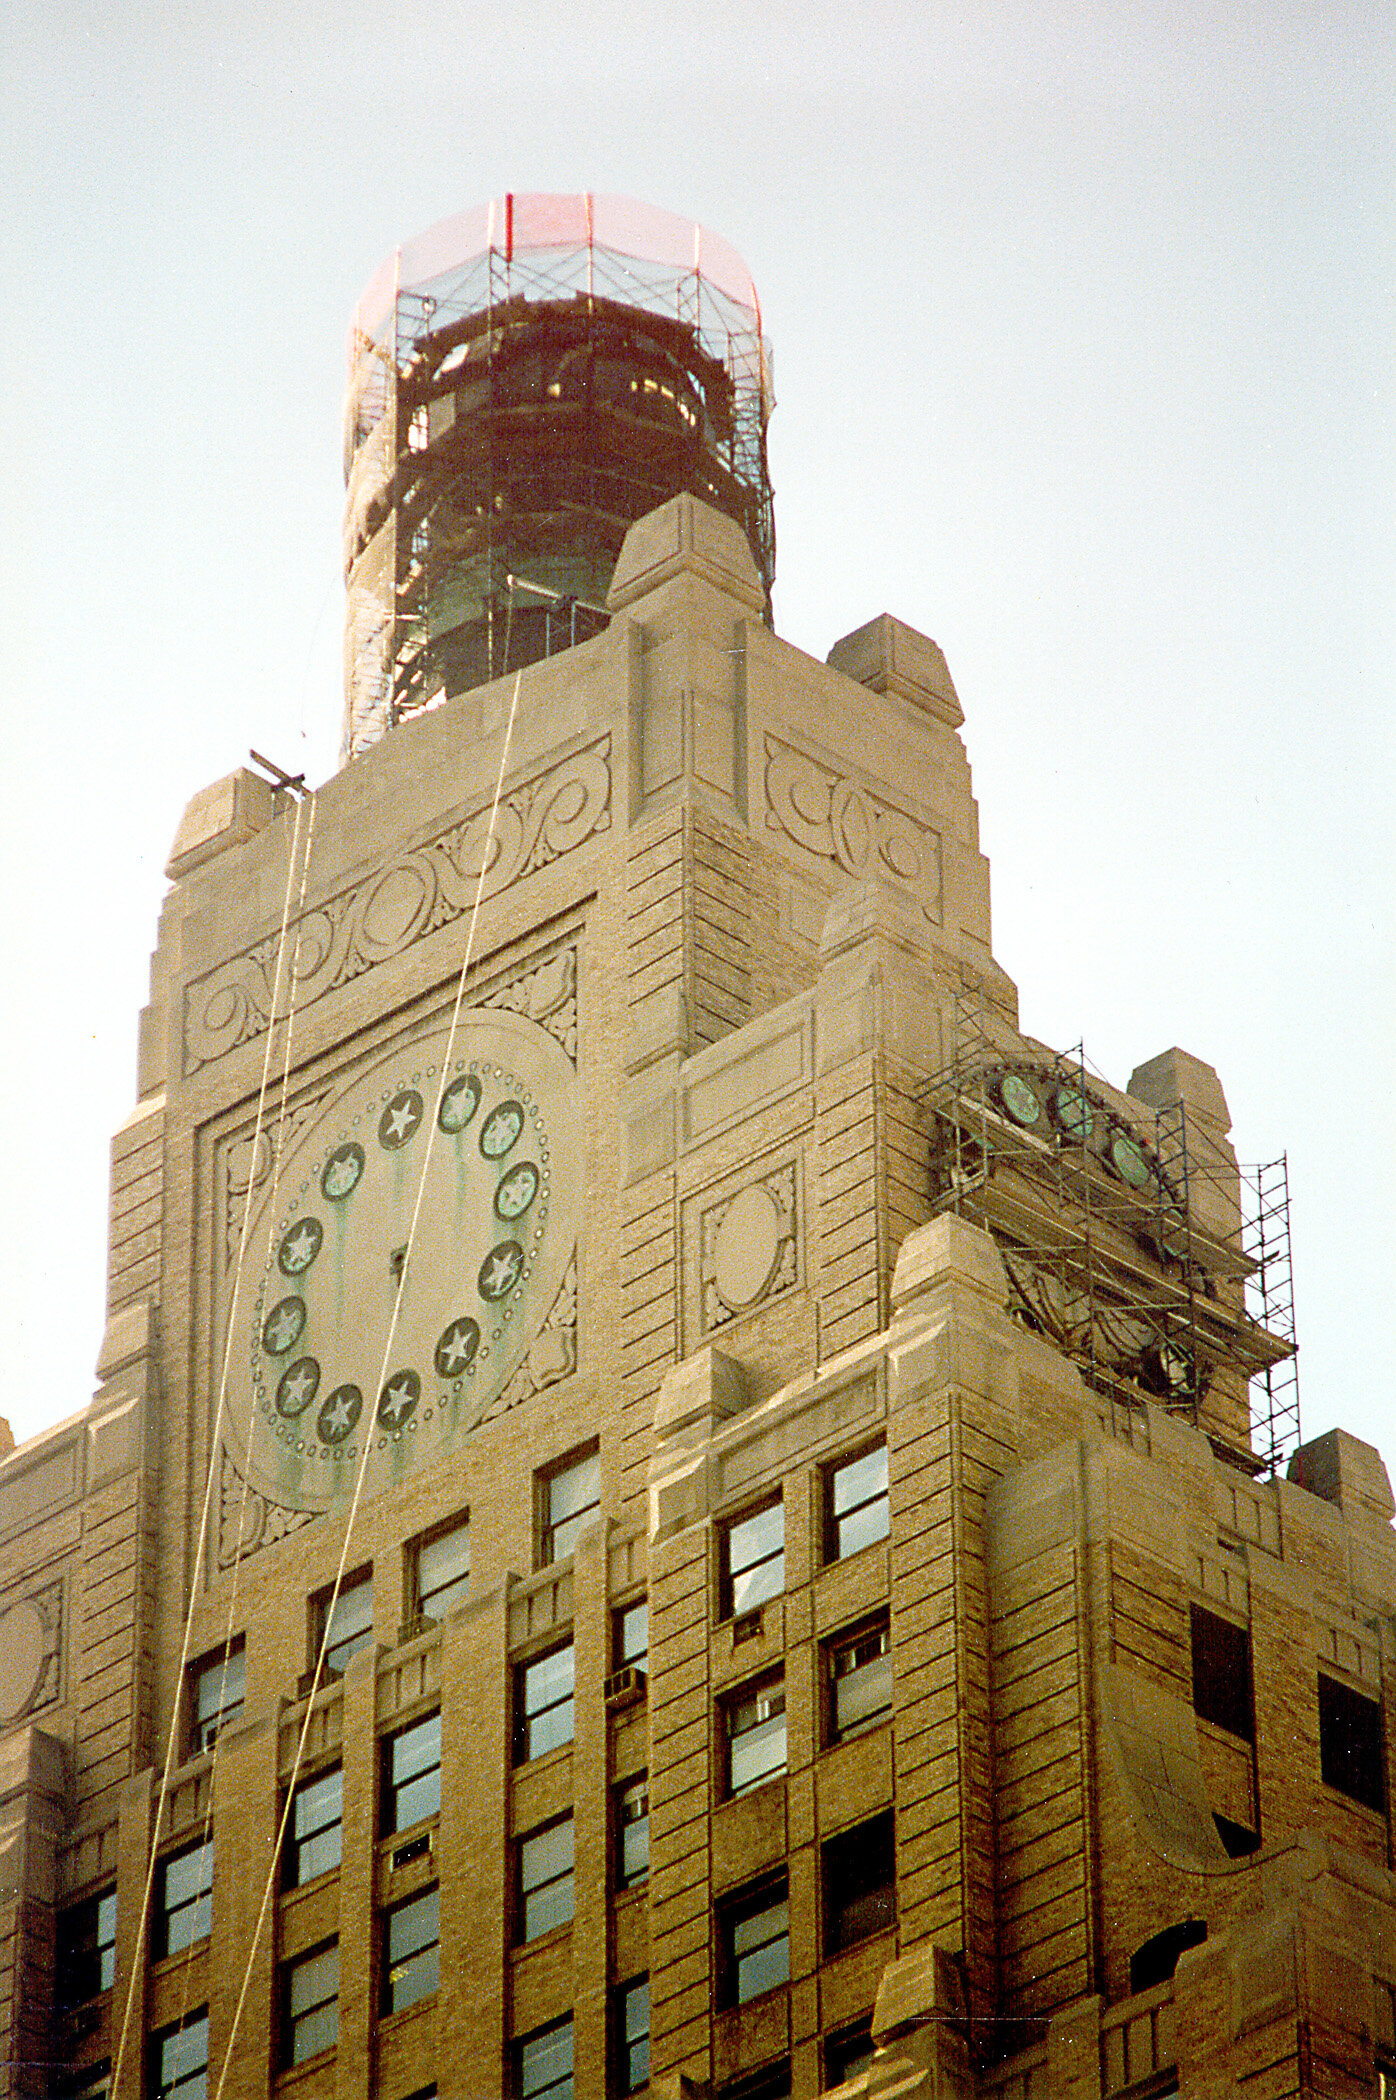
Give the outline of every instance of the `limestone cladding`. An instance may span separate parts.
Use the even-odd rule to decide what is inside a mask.
[[[1394,1505],[1377,1454],[1338,1433],[1300,1451],[1289,1480],[1256,1480],[1158,1402],[1100,1394],[1030,1320],[988,1233],[934,1207],[926,1087],[974,1039],[999,1061],[1043,1067],[991,952],[988,885],[954,689],[937,646],[883,614],[817,664],[767,630],[741,532],[685,496],[633,528],[599,637],[399,727],[300,805],[243,774],[197,797],[177,842],[140,1037],[139,1104],[113,1144],[109,1321],[91,1405],[0,1460],[0,1987],[9,2092],[152,2091],[162,2032],[203,2015],[225,2100],[514,2096],[545,2043],[587,2100],[625,2085],[617,1991],[648,1977],[650,2086],[668,2100],[763,2079],[805,2100],[878,2047],[851,2094],[1135,2095],[1367,2091],[1395,2045],[1396,1889],[1391,1874]],[[1130,1129],[1183,1098],[1228,1170],[1225,1101],[1210,1069],[1174,1050],[1099,1098]],[[337,2042],[298,2061],[290,1994],[338,1951]],[[472,1054],[445,1122],[408,1053],[445,1040],[461,981]],[[437,1129],[450,1166],[414,1239],[408,1135]],[[209,1843],[213,1888],[169,1930],[170,1890]],[[1204,1224],[1219,1244],[1234,1232],[1234,1174],[1221,1173]],[[363,1342],[366,1367],[319,1394],[320,1358]],[[304,1360],[253,1305],[274,1277]],[[1217,1387],[1228,1442],[1244,1437],[1243,1390]],[[374,1076],[404,1069],[379,1131]],[[1246,1696],[1215,1694],[1209,1640]],[[371,1158],[373,1211],[342,1208]],[[525,1877],[548,1858],[544,1928]]]

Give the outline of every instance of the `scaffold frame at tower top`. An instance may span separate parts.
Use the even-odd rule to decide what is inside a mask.
[[[542,601],[603,600],[624,527],[673,494],[689,488],[742,522],[770,605],[776,551],[765,436],[774,396],[757,292],[745,264],[729,244],[697,224],[620,196],[505,195],[433,227],[388,257],[360,299],[349,334],[345,424],[346,756],[438,698],[545,653],[528,639],[530,609],[543,635]],[[532,607],[515,603],[518,573],[546,586]],[[470,628],[470,664],[442,640],[453,622],[457,637]],[[509,627],[514,661],[504,664],[497,624]]]

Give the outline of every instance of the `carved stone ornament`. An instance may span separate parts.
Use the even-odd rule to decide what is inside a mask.
[[[733,1318],[787,1290],[799,1281],[797,1172],[791,1160],[759,1180],[753,1181],[700,1212],[698,1261],[702,1333],[709,1334],[728,1324]]]
[[[293,1005],[297,1012],[473,909],[492,816],[489,805],[305,914],[288,931],[294,976]],[[610,737],[605,737],[512,789],[500,799],[481,895],[487,900],[541,868],[573,852],[610,825]],[[188,1075],[263,1033],[268,1028],[280,935],[263,940],[189,984],[184,995],[184,1071]]]
[[[766,827],[804,852],[837,865],[846,875],[859,879],[874,875],[914,894],[929,921],[939,925],[942,917],[941,841],[938,832],[876,793],[852,773],[843,773],[770,735],[766,736]]]
[[[282,1110],[279,1102],[269,1108],[253,1159],[253,1135],[247,1131],[226,1141],[223,1151],[224,1232],[225,1262],[237,1260],[250,1181],[254,1197],[266,1180],[276,1156],[287,1158],[295,1149],[303,1132],[313,1123],[333,1089],[327,1084]],[[576,945],[569,942],[502,983],[481,992],[471,1005],[517,1013],[543,1027],[558,1042],[575,1068],[577,1052]]]
[[[237,1559],[244,1560],[317,1519],[318,1512],[282,1506],[249,1484],[225,1448],[221,1455],[218,1567],[227,1568]],[[577,1356],[577,1307],[575,1252],[560,1289],[526,1359],[482,1419],[489,1422],[574,1372]]]
[[[61,1694],[62,1610],[63,1585],[61,1579],[8,1604],[0,1614],[0,1725],[10,1726],[58,1702]]]

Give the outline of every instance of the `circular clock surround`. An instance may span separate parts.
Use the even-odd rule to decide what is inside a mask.
[[[366,1493],[379,1492],[463,1441],[514,1378],[556,1301],[576,1245],[580,1189],[578,1080],[561,1047],[548,1032],[512,1013],[475,1009],[462,1015],[453,1040],[445,1027],[392,1050],[343,1086],[298,1138],[248,1237],[261,1259],[245,1270],[238,1298],[229,1399],[234,1435],[248,1479],[284,1507],[319,1511],[352,1495],[367,1444]]]

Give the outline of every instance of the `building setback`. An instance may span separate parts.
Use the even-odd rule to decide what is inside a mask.
[[[769,628],[769,583],[740,520],[683,489],[625,531],[596,634],[415,713],[382,704],[375,735],[313,798],[240,771],[194,798],[179,830],[140,1035],[138,1104],[113,1144],[108,1321],[90,1407],[0,1458],[0,1993],[10,2093],[123,2099],[560,2100],[635,2093],[1091,2096],[1374,2094],[1396,2088],[1390,1683],[1396,1666],[1394,1502],[1379,1454],[1342,1431],[1299,1443],[1275,1178],[1238,1171],[1217,1075],[1175,1048],[1115,1086],[1018,1030],[1016,990],[996,963],[959,700],[937,644],[884,614],[814,661]]]

